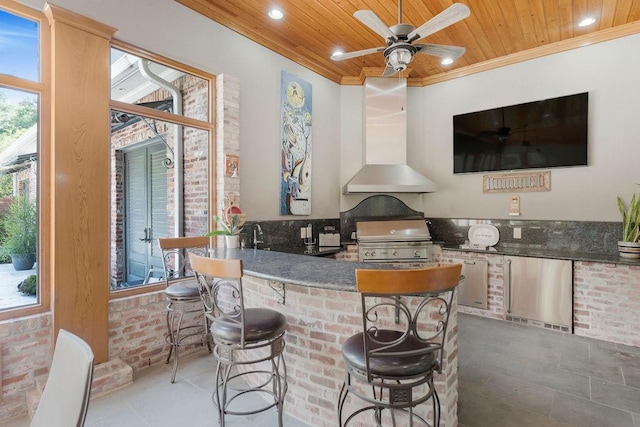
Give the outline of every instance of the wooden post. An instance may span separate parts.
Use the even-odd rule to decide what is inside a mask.
[[[79,336],[89,343],[94,353],[96,364],[108,360],[109,241],[109,187],[110,167],[109,143],[110,129],[109,110],[110,88],[110,41],[116,29],[48,3],[44,10],[51,27],[52,114],[51,141],[51,183],[52,187],[51,214],[51,283],[54,338],[61,327]]]

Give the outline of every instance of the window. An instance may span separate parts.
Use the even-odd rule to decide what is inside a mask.
[[[112,292],[145,292],[162,281],[162,259],[157,242],[158,237],[179,236],[200,236],[206,234],[210,228],[209,169],[210,161],[216,153],[212,150],[211,99],[213,78],[190,68],[159,57],[148,58],[130,47],[118,45],[111,49],[111,252],[110,283]]]
[[[0,248],[0,318],[4,318],[27,314],[26,308],[39,306],[42,301],[39,276],[40,266],[38,262],[39,211],[40,199],[41,175],[38,162],[43,124],[41,118],[43,99],[46,95],[40,64],[43,54],[42,45],[42,16],[35,11],[16,4],[14,9],[0,9],[0,50],[2,57],[0,64]]]

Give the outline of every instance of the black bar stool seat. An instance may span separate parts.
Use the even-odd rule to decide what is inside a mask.
[[[187,299],[192,299],[200,303],[200,296],[196,279],[195,278],[188,280],[180,281],[172,284],[166,288],[165,293],[166,297],[174,300]]]
[[[244,338],[247,343],[251,343],[275,338],[283,334],[287,326],[286,317],[280,313],[274,310],[263,308],[245,308],[244,317],[245,334]],[[231,324],[220,321],[213,323],[210,329],[211,333],[215,339],[236,343],[240,342],[242,330],[237,324]]]
[[[371,356],[369,360],[369,369],[372,375],[384,377],[408,377],[418,375],[427,371],[432,371],[437,368],[438,362],[436,355],[428,350],[433,344],[420,342],[412,336],[393,349],[398,353],[398,355],[386,356]],[[366,371],[366,357],[363,338],[364,334],[360,333],[352,336],[343,343],[342,351],[345,362],[354,368]],[[392,330],[379,330],[376,335],[381,341],[390,342],[401,338],[403,332]],[[371,344],[371,351],[381,347],[381,344]],[[406,352],[413,354],[409,356],[398,356]]]

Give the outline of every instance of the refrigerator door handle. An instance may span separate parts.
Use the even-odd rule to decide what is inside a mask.
[[[505,264],[505,268],[504,275],[506,283],[505,284],[505,288],[507,291],[507,296],[506,300],[507,304],[507,308],[506,309],[507,313],[511,313],[511,260],[507,259]]]

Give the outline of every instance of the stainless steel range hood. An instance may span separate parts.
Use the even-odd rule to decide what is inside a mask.
[[[406,122],[406,78],[386,78],[370,77],[365,80],[364,92],[365,116],[364,166],[343,187],[343,194],[360,193],[420,193],[433,192],[437,190],[436,184],[406,164],[407,157],[406,142],[407,129]]]

